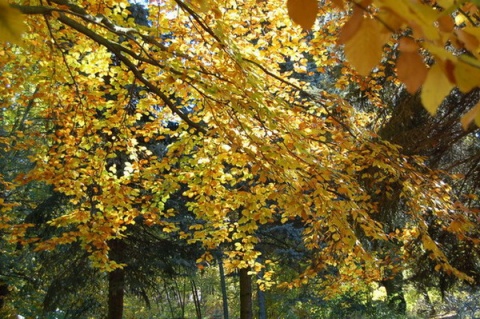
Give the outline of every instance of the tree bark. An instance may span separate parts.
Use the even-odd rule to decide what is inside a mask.
[[[396,312],[400,314],[406,314],[407,306],[405,298],[403,291],[403,277],[401,273],[395,275],[395,277],[383,280],[382,283],[386,290],[388,303],[389,307]]]
[[[252,278],[248,273],[250,268],[243,268],[239,270],[240,282],[240,319],[253,319],[252,302]]]
[[[225,275],[223,264],[221,256],[217,257],[218,262],[220,277],[223,306],[223,318],[225,319],[229,319],[228,303],[227,292],[226,284]]]
[[[124,302],[125,286],[125,269],[116,269],[108,274],[108,312],[107,319],[122,319],[123,317]],[[109,242],[111,258],[118,263],[122,263],[124,260],[124,254],[125,244],[122,240],[114,239]]]
[[[125,273],[123,269],[117,269],[109,273],[109,283],[108,306],[108,319],[123,319],[124,290],[125,280]]]
[[[200,296],[199,296],[197,287],[193,278],[191,278],[190,281],[191,281],[192,293],[194,303],[196,312],[197,319],[202,319],[201,307],[200,302]]]
[[[5,299],[9,293],[8,284],[4,283],[5,282],[0,281],[0,310],[2,309],[5,303]]]

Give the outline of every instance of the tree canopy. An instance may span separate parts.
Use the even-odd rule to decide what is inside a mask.
[[[439,166],[431,164],[461,139],[463,148],[478,143],[480,112],[477,88],[480,84],[478,1],[309,0],[267,1],[161,0],[142,3],[123,1],[0,1],[0,80],[2,169],[0,173],[0,229],[3,241],[41,251],[55,251],[66,245],[78,245],[94,267],[111,272],[128,267],[128,260],[118,255],[118,242],[126,242],[138,224],[161,230],[161,235],[203,247],[198,263],[213,261],[212,253],[221,249],[227,270],[244,269],[264,275],[258,282],[264,289],[281,282],[275,275],[276,263],[262,247],[262,235],[268,227],[293,224],[301,231],[301,240],[310,257],[295,279],[280,284],[286,287],[300,286],[320,275],[330,295],[352,288],[343,283],[382,281],[426,253],[434,269],[473,283],[471,274],[451,263],[447,250],[432,233],[432,224],[465,245],[478,245],[478,182],[470,181],[465,188],[453,188],[463,177],[478,176],[478,152],[454,160],[473,168],[462,177],[450,174],[447,156]],[[48,185],[66,201],[44,220],[54,231],[41,235],[34,230],[38,225],[26,219],[27,190],[40,185]],[[399,135],[418,124],[420,120],[426,135],[457,129],[450,137],[414,146]],[[404,88],[411,94],[410,109],[395,108]],[[421,105],[439,120],[426,120]],[[364,103],[347,95],[357,91]]]

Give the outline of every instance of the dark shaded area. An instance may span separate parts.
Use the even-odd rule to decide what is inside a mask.
[[[9,292],[9,286],[7,283],[3,282],[0,281],[0,310],[2,309],[5,303],[5,298],[8,296]]]

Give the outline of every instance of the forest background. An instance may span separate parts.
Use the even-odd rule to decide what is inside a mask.
[[[463,318],[479,317],[480,132],[480,38],[478,1],[432,0],[321,0],[250,0],[134,1],[0,0],[0,248],[0,316],[34,318],[387,318],[428,317],[444,313]]]

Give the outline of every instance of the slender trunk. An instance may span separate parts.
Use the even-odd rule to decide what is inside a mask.
[[[219,272],[220,274],[221,287],[223,306],[223,318],[225,319],[229,319],[228,305],[227,290],[226,285],[225,274],[221,257],[218,257]]]
[[[116,269],[108,274],[108,312],[107,319],[122,319],[123,317],[124,300],[125,286],[125,269]],[[122,240],[114,239],[109,242],[111,258],[118,263],[122,263],[124,260],[124,254],[125,244]]]
[[[174,307],[173,307],[170,295],[170,289],[165,281],[164,282],[165,293],[169,307],[170,312],[172,317],[172,319],[175,315]]]
[[[200,302],[200,297],[198,293],[197,287],[193,278],[191,280],[192,291],[193,299],[195,307],[197,319],[202,319],[201,307]]]
[[[260,285],[257,284],[256,286],[257,288],[257,292],[256,290],[257,296],[258,315],[258,319],[267,319],[266,300],[265,292],[261,289],[260,290]],[[264,278],[264,270],[262,269],[259,274],[259,278],[262,279]],[[264,262],[264,258],[260,257],[259,256],[258,261],[262,263]]]
[[[267,319],[266,304],[265,292],[263,291],[259,288],[257,288],[257,293],[258,311],[258,319]]]
[[[250,268],[243,268],[239,270],[240,280],[240,319],[253,319],[252,302],[252,278],[248,273]]]
[[[178,293],[178,304],[180,305],[181,313],[181,319],[185,319],[185,312],[186,294],[186,283],[184,279],[183,282],[183,288],[181,292],[176,279],[175,281],[175,285],[177,289]]]

